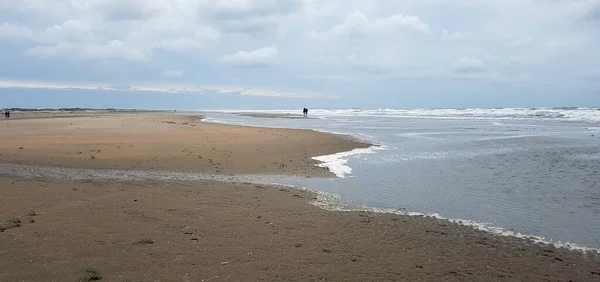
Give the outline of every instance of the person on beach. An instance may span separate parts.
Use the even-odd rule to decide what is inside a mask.
[[[307,117],[308,113],[308,109],[306,107],[305,109],[304,107],[303,112],[304,117]]]
[[[5,117],[8,118],[10,117],[10,112],[8,111],[5,112]]]

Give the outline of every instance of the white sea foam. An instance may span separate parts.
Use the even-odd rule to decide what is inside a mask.
[[[373,153],[377,150],[385,149],[385,146],[372,146],[368,148],[360,148],[349,151],[328,155],[313,157],[312,159],[322,162],[316,166],[327,168],[339,178],[345,178],[352,173],[352,168],[347,165],[348,157],[361,154],[369,154]]]
[[[354,211],[361,211],[402,215],[415,216],[430,217],[451,222],[500,236],[507,236],[530,240],[537,243],[552,245],[558,248],[563,248],[590,253],[600,254],[600,249],[572,243],[557,241],[540,236],[529,234],[525,234],[504,229],[504,228],[494,226],[488,223],[482,223],[469,220],[448,218],[436,213],[428,213],[410,212],[393,209],[386,209],[370,207],[343,200],[339,195],[331,193],[309,189],[303,187],[302,189],[311,191],[317,195],[317,199],[310,203],[325,210],[334,211],[341,211],[345,212]]]
[[[551,133],[546,133],[544,134],[539,134],[519,135],[499,136],[492,137],[488,137],[482,138],[477,139],[477,141],[484,141],[501,140],[514,139],[529,138],[534,137],[547,136],[553,134]]]
[[[592,133],[600,133],[600,127],[590,127],[586,128],[587,131],[585,132]]]
[[[394,117],[406,117],[439,118],[444,119],[448,118],[457,119],[520,119],[547,120],[575,122],[600,123],[600,108],[474,108],[470,109],[310,109],[310,115],[320,117],[364,116],[383,117],[387,116]],[[254,112],[284,114],[292,114],[299,112],[296,110],[248,110],[244,111],[224,110],[223,112]]]

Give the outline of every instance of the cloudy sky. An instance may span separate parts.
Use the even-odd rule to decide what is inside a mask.
[[[439,107],[600,106],[600,0],[235,0],[0,0],[0,107],[107,107],[197,109],[219,108],[242,109],[313,107],[394,108]]]

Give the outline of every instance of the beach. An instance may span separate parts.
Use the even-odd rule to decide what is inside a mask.
[[[102,169],[145,170],[231,174],[276,174],[314,176],[333,176],[327,169],[314,166],[319,163],[310,157],[330,154],[368,146],[369,144],[348,138],[305,130],[283,129],[270,129],[202,123],[200,117],[138,116],[98,116],[47,118],[13,120],[0,123],[3,133],[0,148],[2,162],[17,164]]]
[[[600,281],[600,263],[597,253],[583,253],[507,236],[498,236],[446,221],[428,217],[362,212],[331,212],[309,204],[318,197],[314,193],[286,186],[212,181],[158,181],[70,180],[34,177],[19,177],[6,173],[0,175],[0,243],[0,281],[78,281],[99,276],[108,281],[432,281]],[[106,170],[130,170],[220,174],[263,174],[318,178],[334,176],[326,169],[318,167],[313,157],[337,153],[371,145],[348,137],[305,130],[248,127],[203,123],[200,118],[179,116],[133,115],[3,120],[0,125],[3,129],[0,146],[0,162],[11,164]]]

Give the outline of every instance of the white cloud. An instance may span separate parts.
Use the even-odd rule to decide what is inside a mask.
[[[130,60],[147,60],[147,54],[131,48],[124,42],[119,40],[113,40],[103,44],[73,43],[69,42],[65,43],[59,43],[55,45],[43,46],[38,46],[30,48],[26,51],[26,55],[34,57],[63,59],[70,60],[91,60],[95,61],[121,59]]]
[[[342,23],[333,27],[325,33],[325,35],[344,36],[359,36],[366,35],[369,31],[370,24],[367,18],[362,12],[358,11],[353,11],[347,14],[346,20]]]
[[[213,28],[210,23],[202,23],[198,21],[197,9],[201,1],[185,1],[179,0],[150,2],[139,0],[106,1],[92,0],[83,2],[50,0],[40,1],[31,0],[18,4],[14,9],[25,14],[40,13],[47,18],[55,17],[58,22],[41,29],[38,25],[25,25],[4,23],[0,23],[0,37],[7,37],[29,41],[38,45],[29,47],[26,54],[41,57],[59,56],[67,50],[82,49],[69,59],[86,61],[107,58],[116,58],[135,61],[149,57],[157,50],[166,50],[176,52],[195,51],[219,40],[221,35],[219,31]],[[121,47],[116,45],[127,46],[122,55],[112,54]],[[47,13],[40,12],[47,8]]]
[[[427,34],[430,33],[429,25],[418,18],[419,17],[400,14],[393,15],[389,17],[381,18],[371,22],[363,12],[359,11],[353,11],[348,14],[344,22],[333,27],[322,34],[322,35],[327,36],[331,35],[336,36],[343,36],[356,37],[373,35],[386,36],[392,36],[396,33],[400,33],[411,32]]]
[[[277,97],[300,98],[304,98],[309,99],[313,98],[330,99],[339,99],[339,96],[331,95],[327,95],[322,93],[318,93],[302,91],[288,91],[284,90],[262,89],[245,87],[233,86],[202,86],[203,89],[224,93],[239,93],[240,95],[255,96]]]
[[[154,43],[153,47],[176,52],[183,52],[203,48],[219,39],[220,35],[216,30],[209,28],[199,28],[200,30],[189,35],[175,38],[163,39],[159,39]]]
[[[222,61],[228,65],[240,67],[262,67],[271,66],[275,64],[278,54],[277,45],[273,45],[250,51],[238,51],[232,54],[227,54]]]
[[[265,88],[260,88],[237,86],[197,85],[199,86],[179,85],[155,85],[151,84],[118,86],[102,84],[61,83],[49,82],[16,81],[0,80],[0,88],[23,89],[43,89],[66,90],[86,90],[109,91],[155,92],[187,94],[203,94],[209,92],[236,94],[250,96],[278,97],[283,98],[317,99],[331,99],[335,100],[340,98],[339,96],[331,95],[315,92],[281,90]]]
[[[77,42],[84,42],[88,41],[93,40],[93,35],[89,24],[80,20],[73,19],[65,21],[64,23],[58,25],[54,25],[48,28],[41,33],[39,38],[34,38],[34,40],[43,41],[54,43],[58,43],[66,41]]]
[[[418,18],[420,17],[398,14],[390,17],[378,20],[373,23],[374,27],[384,29],[388,29],[391,31],[397,31],[401,32],[406,31],[416,32],[426,34],[430,33],[429,25]]]
[[[475,38],[473,35],[468,32],[464,31],[449,31],[445,29],[443,29],[440,39],[444,41],[464,41],[471,40]]]

